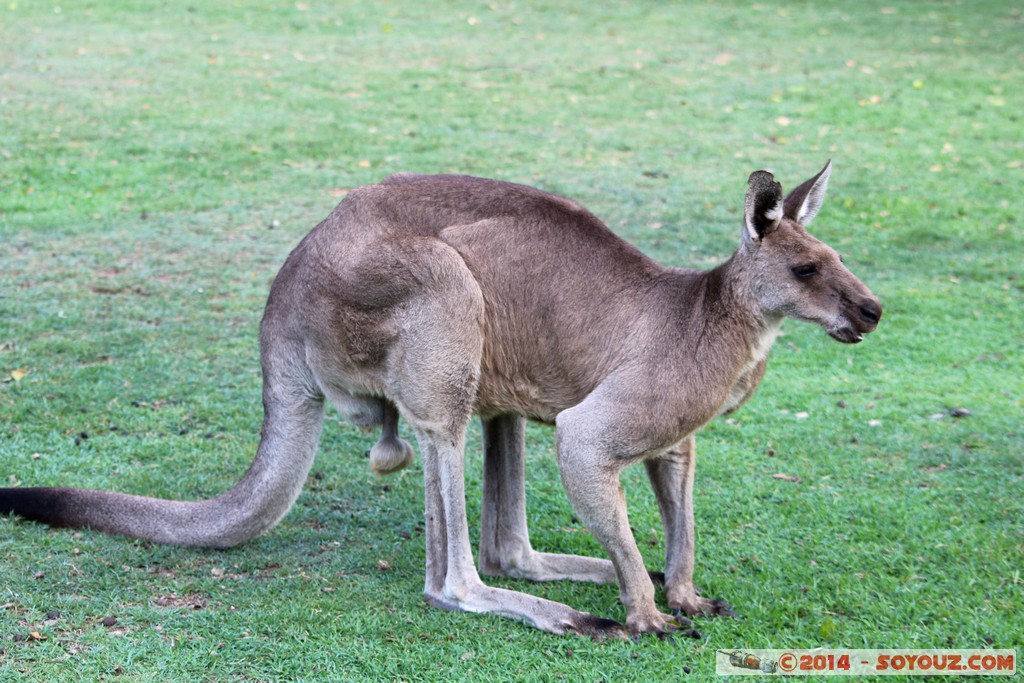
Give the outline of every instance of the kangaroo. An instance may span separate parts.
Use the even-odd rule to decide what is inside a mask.
[[[412,460],[412,447],[396,434],[400,415],[417,438],[425,475],[426,601],[436,607],[512,617],[549,632],[619,637],[670,633],[692,615],[732,615],[728,602],[705,599],[693,585],[695,432],[715,417],[735,410],[755,392],[783,317],[816,323],[840,343],[857,343],[878,325],[883,310],[877,298],[844,266],[838,253],[805,231],[823,204],[832,162],[786,196],[770,172],[756,171],[749,177],[739,248],[725,263],[709,271],[666,268],[652,261],[572,200],[522,185],[464,176],[400,174],[352,191],[290,254],[271,287],[260,331],[265,416],[255,461],[234,488],[210,500],[186,502],[67,488],[0,488],[0,511],[53,525],[91,528],[168,544],[224,548],[245,542],[277,524],[299,495],[317,450],[326,399],[357,426],[382,426],[382,436],[371,451],[371,467],[380,474],[400,469]],[[527,418],[555,425],[559,472],[575,512],[606,550],[611,560],[537,552],[531,546],[525,513],[524,426]],[[563,579],[617,583],[628,614],[624,625],[520,592],[485,586],[479,574],[545,581]],[[649,475],[666,533],[665,573],[647,573],[629,526],[619,472],[642,460]],[[473,413],[482,419],[485,449],[479,571],[474,566],[465,506],[464,435]],[[663,582],[668,614],[655,604],[654,581]]]

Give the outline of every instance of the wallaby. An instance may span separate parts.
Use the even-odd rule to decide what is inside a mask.
[[[55,525],[87,527],[163,543],[224,548],[241,543],[272,527],[292,506],[306,478],[318,444],[326,398],[357,426],[383,425],[383,435],[370,454],[374,471],[388,472],[409,464],[413,450],[396,435],[399,414],[417,437],[425,474],[426,599],[432,606],[518,618],[548,632],[612,636],[661,635],[678,627],[682,614],[731,614],[727,603],[702,598],[693,585],[694,531],[692,490],[695,462],[694,435],[701,426],[747,401],[763,376],[767,357],[784,316],[815,323],[840,342],[855,343],[878,325],[880,301],[845,267],[837,253],[804,230],[822,206],[832,163],[784,197],[779,183],[765,170],[750,175],[739,248],[727,262],[708,272],[661,267],[615,234],[574,201],[525,186],[465,176],[399,174],[352,191],[291,253],[272,285],[260,331],[265,417],[255,463],[233,489],[211,500],[184,502],[68,488],[0,488],[0,511]],[[525,515],[524,420],[555,424],[559,471],[573,508],[610,556],[609,560],[537,552],[531,547]],[[617,583],[628,614],[624,626],[546,599],[484,585],[474,566],[466,517],[463,453],[465,431],[472,413],[482,418],[485,447],[479,572],[537,580],[567,579]],[[664,575],[647,573],[630,529],[619,474],[625,466],[643,460],[656,496],[666,534],[666,565]],[[669,615],[655,605],[654,579],[663,580]]]

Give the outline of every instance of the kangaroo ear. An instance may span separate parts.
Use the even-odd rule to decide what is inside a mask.
[[[819,211],[823,203],[831,170],[831,160],[829,160],[824,167],[817,175],[801,184],[789,193],[784,202],[784,216],[793,220],[802,225],[809,225]]]
[[[759,240],[777,228],[783,216],[783,195],[781,186],[769,171],[759,170],[751,174],[748,180],[748,190],[746,194],[745,203],[744,223],[747,235],[750,239]]]

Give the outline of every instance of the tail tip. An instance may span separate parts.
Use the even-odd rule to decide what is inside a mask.
[[[81,526],[77,521],[69,500],[70,490],[61,488],[37,487],[20,487],[18,488],[0,488],[0,515],[15,515],[24,519],[59,527],[70,527]]]

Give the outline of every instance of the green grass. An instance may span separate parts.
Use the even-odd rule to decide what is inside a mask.
[[[713,678],[715,649],[742,647],[1024,647],[1024,266],[1021,7],[1005,2],[426,3],[422,2],[280,3],[16,2],[0,5],[0,377],[0,483],[71,485],[189,498],[217,494],[240,477],[255,450],[260,420],[257,326],[269,282],[291,247],[351,188],[398,170],[464,172],[530,183],[577,198],[653,257],[671,265],[707,267],[728,256],[738,239],[746,174],[768,165],[789,189],[834,158],[830,196],[814,227],[883,300],[886,312],[879,330],[857,348],[839,346],[808,326],[788,322],[758,396],[733,419],[714,423],[699,437],[697,584],[731,601],[742,618],[703,622],[700,641],[619,643],[550,636],[500,618],[442,612],[423,605],[422,467],[384,481],[370,476],[363,453],[373,438],[330,420],[310,484],[286,519],[268,535],[227,553],[172,548],[0,519],[0,680],[672,680]],[[530,430],[529,515],[537,548],[600,554],[600,546],[575,522],[558,480],[550,429]],[[662,566],[663,541],[656,506],[639,469],[624,476],[634,530],[650,567]],[[614,587],[498,581],[602,616],[625,618]],[[474,430],[469,447],[471,525],[479,512],[479,439]]]

